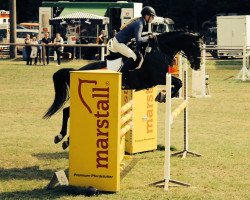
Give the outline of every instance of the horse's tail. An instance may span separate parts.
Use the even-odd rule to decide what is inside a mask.
[[[43,117],[44,119],[48,119],[49,118],[64,106],[64,104],[68,101],[69,97],[69,91],[70,71],[74,71],[74,69],[72,68],[65,68],[59,70],[53,74],[53,78],[55,94],[54,100],[52,104]]]

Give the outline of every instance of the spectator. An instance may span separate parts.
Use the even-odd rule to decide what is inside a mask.
[[[41,51],[42,47],[40,45],[38,46],[37,47],[37,57],[35,59],[35,63],[33,64],[37,65],[37,61],[39,60],[40,65],[41,63]],[[37,43],[40,44],[41,44],[41,40],[39,40],[39,36],[37,34],[37,38],[35,39],[37,39]]]
[[[44,38],[42,38],[41,42],[43,45],[48,44],[50,44],[52,41],[50,37],[49,39],[49,34],[47,31],[44,35]],[[49,57],[50,55],[50,48],[51,47],[47,46],[45,48],[45,55],[43,55],[43,59],[46,55],[46,59],[47,65],[48,65],[50,61]]]
[[[32,64],[32,59],[33,57],[35,61],[37,58],[37,46],[31,46],[31,52],[30,56],[31,62]],[[33,37],[31,41],[31,44],[38,45],[37,38],[35,37]],[[34,65],[36,65],[36,63],[34,60]]]
[[[103,30],[101,30],[101,33],[97,39],[97,44],[104,44],[105,42],[105,31]],[[101,59],[101,48],[98,48],[98,52],[95,56],[97,59]]]
[[[98,42],[96,43],[100,44],[103,44],[104,42],[105,35],[105,31],[103,30],[102,29],[101,33],[98,38]]]
[[[27,58],[26,59],[26,65],[32,65],[32,59],[30,58],[31,52],[31,46],[25,46],[25,50]],[[24,40],[25,44],[31,44],[31,42],[30,35],[28,34],[26,34],[26,38]]]
[[[61,62],[61,55],[63,51],[63,46],[61,46],[64,42],[62,37],[61,36],[59,32],[58,34],[57,32],[56,37],[54,40],[54,44],[56,44],[55,49],[57,56],[57,66],[60,66]]]

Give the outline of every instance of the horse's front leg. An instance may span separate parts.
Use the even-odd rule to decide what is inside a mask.
[[[172,83],[171,83],[173,86],[171,90],[171,98],[176,97],[177,94],[179,90],[182,86],[182,81],[178,78],[174,76],[172,76]]]
[[[176,97],[177,94],[179,90],[182,86],[182,81],[180,79],[173,76],[172,75],[172,79],[171,86],[172,84],[171,93],[171,98]],[[167,91],[164,90],[160,92],[159,92],[155,99],[155,101],[160,102],[158,103],[162,103],[166,102],[166,96],[165,92]]]
[[[67,149],[69,145],[69,138],[68,136],[67,140],[62,143],[62,146],[63,150]]]
[[[55,144],[59,143],[66,135],[67,133],[67,125],[69,117],[69,115],[70,107],[67,107],[63,109],[63,121],[61,130],[59,135],[55,136],[54,141]]]

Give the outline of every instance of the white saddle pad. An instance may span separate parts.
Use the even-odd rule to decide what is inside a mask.
[[[109,70],[116,71],[118,72],[120,69],[123,63],[122,60],[122,58],[117,58],[119,59],[111,60],[107,60],[107,67]]]

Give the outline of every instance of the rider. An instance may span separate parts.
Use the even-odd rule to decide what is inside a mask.
[[[135,62],[137,58],[136,54],[126,45],[132,40],[130,39],[135,38],[137,44],[144,43],[148,42],[148,40],[153,38],[152,34],[148,36],[143,37],[141,36],[143,29],[147,24],[152,22],[152,21],[156,15],[155,9],[149,6],[145,6],[141,11],[141,17],[137,19],[135,19],[130,23],[123,28],[117,33],[113,39],[113,48],[118,52],[128,58],[129,59],[125,62],[120,71],[123,75],[123,77],[126,77],[127,77],[129,69],[133,69],[134,62]],[[125,86],[127,85],[127,79],[123,78],[122,81]]]

